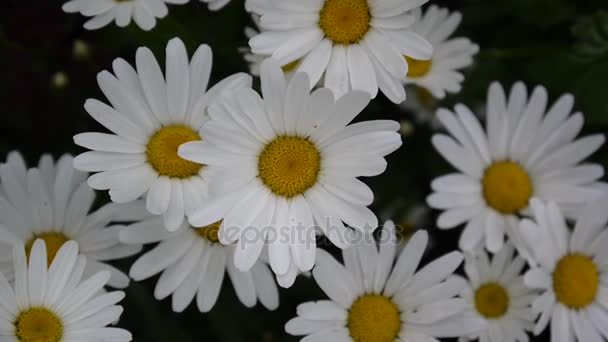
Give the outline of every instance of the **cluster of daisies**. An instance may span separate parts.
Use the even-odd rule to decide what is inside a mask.
[[[440,230],[464,226],[459,241],[459,249],[420,266],[430,238],[425,230],[413,231],[405,242],[399,241],[405,226],[417,226],[428,213],[422,207],[395,223],[382,223],[369,207],[375,196],[360,178],[381,175],[387,167],[385,157],[402,146],[399,123],[389,120],[355,121],[378,92],[428,118],[447,93],[459,93],[464,77],[460,70],[471,65],[479,47],[465,38],[451,38],[463,17],[433,5],[422,11],[423,0],[248,0],[245,5],[257,27],[246,28],[250,46],[240,49],[252,74],[236,73],[209,87],[213,56],[210,46],[201,45],[191,57],[178,37],[167,42],[164,71],[149,48],[137,49],[134,67],[120,57],[96,79],[107,100],[87,99],[83,108],[109,132],[86,132],[73,137],[76,144],[89,150],[77,156],[42,157],[37,166],[29,169],[20,153],[10,153],[0,168],[0,340],[20,342],[131,341],[130,332],[114,327],[123,310],[119,303],[130,280],[139,281],[160,274],[153,294],[158,301],[171,296],[173,311],[181,312],[194,303],[202,313],[214,308],[226,273],[240,301],[249,308],[259,303],[271,311],[279,306],[279,287],[287,288],[308,271],[329,299],[302,303],[284,329],[303,341],[424,342],[445,338],[491,342],[525,342],[550,326],[551,341],[603,341],[608,340],[608,185],[602,183],[603,166],[584,161],[605,143],[603,134],[577,138],[583,126],[583,114],[572,113],[574,98],[565,94],[551,105],[544,87],[530,89],[518,82],[508,92],[497,82],[489,87],[484,125],[466,105],[437,110],[436,119],[446,130],[433,136],[432,145],[457,171],[433,180],[427,205],[440,211],[436,224]],[[97,30],[114,20],[124,27],[133,19],[142,29],[150,29],[168,13],[166,3],[179,4],[188,0],[71,0],[62,8],[92,17],[84,27]],[[146,244],[151,244],[125,274],[107,262],[139,254]],[[315,245],[322,234],[343,253],[340,260]],[[95,190],[108,191],[112,202],[99,206]],[[204,0],[213,11],[222,8],[229,0]],[[260,77],[260,92],[252,88],[252,76]]]

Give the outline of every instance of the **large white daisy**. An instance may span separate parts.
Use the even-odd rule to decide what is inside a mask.
[[[35,240],[27,258],[23,246],[14,246],[13,257],[15,280],[12,286],[1,272],[0,274],[0,339],[4,342],[86,342],[94,341],[107,342],[130,342],[133,336],[125,329],[106,326],[118,320],[124,308],[116,304],[125,297],[122,291],[104,292],[103,288],[110,278],[110,273],[106,271],[95,273],[84,280],[86,257],[78,255],[78,245],[72,241],[65,243],[58,251],[52,263],[47,266],[47,251],[43,240]]]
[[[419,92],[428,91],[433,98],[443,99],[447,93],[458,93],[461,89],[461,84],[465,78],[459,70],[470,66],[473,62],[473,56],[479,51],[479,47],[467,38],[449,38],[456,30],[462,20],[462,16],[460,12],[449,13],[448,9],[432,5],[423,14],[421,9],[415,9],[411,14],[416,18],[416,22],[412,25],[411,29],[429,41],[434,46],[434,52],[432,58],[425,60],[419,60],[406,56],[409,67],[407,76],[404,84],[413,84],[423,89]],[[428,96],[419,93],[421,102],[429,101]]]
[[[548,96],[545,87],[537,86],[528,98],[526,87],[521,83],[515,83],[508,98],[499,84],[495,83],[490,86],[487,105],[487,122],[485,131],[471,111],[464,105],[456,105],[454,113],[441,108],[436,115],[451,135],[439,134],[433,136],[432,143],[441,155],[459,171],[434,180],[431,185],[434,191],[427,199],[430,206],[444,211],[439,217],[437,223],[440,229],[449,229],[467,223],[460,239],[460,248],[471,251],[485,239],[485,247],[492,252],[499,251],[503,244],[504,232],[513,233],[513,241],[518,247],[517,216],[527,212],[529,199],[533,197],[555,201],[564,211],[568,217],[572,217],[583,203],[602,193],[601,185],[597,181],[605,173],[601,164],[578,164],[599,148],[606,141],[603,135],[597,134],[575,140],[583,125],[583,116],[580,112],[570,115],[574,101],[572,95],[563,95],[548,109]]]
[[[608,195],[590,204],[582,211],[573,230],[569,229],[562,213],[557,205],[551,201],[547,204],[535,199],[530,202],[534,216],[534,222],[528,219],[522,220],[519,228],[531,256],[530,268],[525,275],[524,280],[527,286],[540,289],[542,293],[533,303],[533,311],[540,315],[534,329],[535,334],[540,334],[551,321],[551,341],[579,341],[583,342],[594,341],[600,342],[608,339],[608,271]]]
[[[351,90],[362,90],[375,97],[379,88],[392,102],[399,103],[405,101],[405,92],[400,82],[409,71],[404,55],[420,60],[430,59],[433,49],[429,42],[411,30],[415,18],[407,12],[424,4],[428,0],[317,0],[311,1],[289,0],[266,0],[272,6],[253,6],[261,1],[250,1],[249,7],[261,16],[262,33],[250,40],[253,53],[264,55],[270,55],[282,65],[300,60],[297,71],[308,73],[310,86],[315,85],[324,74],[324,85],[334,91],[337,98]]]
[[[532,301],[536,298],[537,292],[526,287],[521,272],[525,265],[525,260],[514,254],[515,248],[510,244],[506,244],[490,261],[486,252],[482,251],[475,256],[469,254],[465,255],[465,271],[468,278],[468,283],[461,296],[466,300],[469,307],[469,312],[486,321],[486,328],[469,336],[461,337],[460,341],[478,340],[488,342],[528,342],[529,338],[526,332],[532,330],[534,317],[531,307]]]
[[[385,225],[379,249],[374,241],[364,241],[343,251],[344,266],[325,251],[318,250],[318,260],[312,274],[317,283],[330,299],[300,304],[297,309],[298,316],[287,323],[285,328],[288,333],[298,336],[307,335],[302,341],[372,341],[385,342],[434,341],[438,338],[462,336],[483,328],[483,321],[465,313],[466,305],[464,299],[455,297],[465,286],[464,279],[452,275],[463,259],[461,252],[452,252],[433,261],[416,272],[427,244],[427,231],[417,231],[401,253],[393,269],[396,252],[396,240],[393,223],[389,222]]]
[[[89,177],[88,184],[96,190],[109,190],[112,201],[119,203],[128,203],[146,194],[146,207],[152,214],[163,215],[167,229],[174,231],[179,228],[187,214],[197,207],[206,195],[208,169],[203,165],[184,160],[177,155],[177,149],[183,142],[205,139],[199,135],[199,129],[207,119],[206,108],[210,102],[217,100],[229,92],[251,84],[251,77],[245,74],[236,74],[224,79],[206,92],[212,65],[212,52],[208,45],[200,45],[190,63],[184,43],[176,37],[169,42],[166,50],[166,82],[159,65],[150,50],[144,47],[138,49],[136,56],[137,71],[122,59],[116,59],[113,64],[115,76],[105,70],[98,75],[99,86],[113,107],[93,99],[86,100],[85,108],[91,116],[115,134],[95,133],[82,133],[74,137],[76,144],[94,150],[77,156],[74,163],[75,167],[80,170],[100,172]]]
[[[151,219],[134,224],[121,231],[120,238],[122,242],[136,244],[160,242],[157,246],[139,258],[131,267],[130,276],[137,281],[145,279],[162,272],[155,289],[154,295],[156,299],[161,300],[172,294],[172,307],[175,312],[181,312],[195,299],[200,312],[209,312],[217,300],[226,271],[240,300],[247,307],[253,307],[258,299],[267,308],[273,310],[277,308],[279,300],[277,286],[274,280],[273,274],[267,264],[257,260],[250,271],[242,272],[236,269],[233,260],[235,245],[225,246],[219,243],[218,237],[219,223],[195,229],[185,223],[176,231],[171,233],[166,230],[160,217]]]
[[[89,30],[95,30],[106,26],[115,20],[117,26],[122,27],[128,26],[132,19],[142,30],[151,30],[156,24],[156,19],[164,18],[168,13],[168,9],[166,4],[185,4],[190,0],[70,0],[62,6],[63,11],[67,13],[74,13],[79,12],[83,15],[89,17],[94,17],[84,24],[84,27]]]
[[[237,269],[247,270],[253,266],[267,241],[270,263],[275,274],[285,274],[293,262],[302,271],[311,270],[315,259],[315,227],[319,227],[333,243],[340,247],[345,247],[348,233],[343,222],[357,229],[371,231],[378,226],[377,216],[367,207],[373,200],[373,194],[369,187],[355,177],[381,174],[387,166],[384,156],[396,150],[401,144],[398,122],[384,120],[362,122],[348,125],[369,103],[369,95],[359,91],[350,92],[335,102],[331,90],[323,87],[310,94],[308,76],[304,73],[296,73],[287,84],[278,62],[268,58],[262,65],[261,82],[264,99],[251,89],[242,89],[232,97],[209,107],[211,120],[201,128],[200,134],[208,138],[202,141],[190,142],[179,147],[179,155],[183,158],[215,167],[219,170],[213,180],[215,194],[188,218],[195,227],[205,226],[223,219],[223,225],[220,229],[220,241],[227,245],[239,240],[235,255]]]
[[[105,262],[134,255],[141,250],[141,245],[125,245],[120,243],[118,239],[119,230],[123,227],[114,223],[142,219],[146,214],[143,203],[138,203],[122,206],[112,203],[91,212],[95,199],[95,192],[86,183],[87,174],[73,169],[73,158],[69,155],[64,155],[55,163],[51,157],[47,155],[41,158],[37,168],[28,169],[21,155],[15,151],[8,155],[6,164],[0,165],[0,271],[13,280],[11,245],[17,244],[25,248],[28,256],[35,240],[40,239],[45,242],[48,253],[48,263],[51,263],[61,246],[70,240],[77,242],[80,252],[87,260],[86,274],[92,274],[102,270],[108,270],[112,276],[108,283],[111,286],[121,288],[128,286],[129,280],[126,275]]]

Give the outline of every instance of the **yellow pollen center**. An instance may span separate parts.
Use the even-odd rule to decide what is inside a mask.
[[[599,282],[599,273],[597,268],[593,261],[587,256],[579,254],[570,254],[565,256],[558,262],[553,274],[553,286],[557,299],[566,306],[572,309],[581,309],[592,303],[595,299],[597,293]]]
[[[222,223],[222,221],[221,220],[207,226],[198,228],[193,228],[199,237],[200,237],[212,243],[219,243],[219,230]]]
[[[279,136],[265,146],[258,159],[258,171],[262,182],[275,194],[283,197],[290,198],[303,193],[317,182],[317,178],[320,170],[321,156],[317,148],[311,141],[306,138],[291,136]]]
[[[63,328],[62,323],[58,316],[47,309],[42,307],[35,307],[21,312],[14,323],[15,329],[15,335],[18,341],[23,342],[58,342],[62,339],[63,333]]]
[[[294,71],[298,66],[300,62],[300,60],[298,59],[282,66],[281,69],[282,67],[283,72],[288,73]]]
[[[528,174],[519,164],[507,160],[502,162],[496,162],[486,169],[482,180],[483,190],[483,195],[487,204],[497,211],[503,214],[511,214],[523,209],[527,206],[529,200],[532,195],[532,183]]]
[[[432,60],[420,60],[412,58],[408,56],[404,56],[405,59],[408,65],[408,71],[407,76],[411,78],[419,78],[424,76],[431,70],[432,64]]]
[[[504,287],[497,283],[486,283],[478,288],[475,293],[475,306],[478,312],[484,317],[490,319],[494,319],[502,317],[508,310],[510,301],[508,294]]]
[[[336,44],[348,45],[357,43],[365,36],[370,27],[371,16],[369,6],[367,0],[326,0],[320,12],[319,26],[328,38]]]
[[[349,311],[347,323],[350,335],[355,342],[392,342],[397,338],[401,328],[401,322],[399,310],[396,306],[389,298],[379,295],[370,294],[359,297],[352,305]]]
[[[51,265],[52,262],[57,253],[64,243],[70,240],[67,236],[62,233],[58,232],[44,232],[46,233],[36,234],[26,243],[25,248],[28,259],[32,248],[34,243],[37,239],[41,239],[45,242],[47,253],[47,265]]]
[[[173,178],[187,178],[196,175],[204,165],[182,159],[177,153],[179,146],[187,142],[201,140],[200,136],[191,128],[179,125],[163,127],[152,136],[149,141],[146,148],[146,154],[149,164],[161,175]]]

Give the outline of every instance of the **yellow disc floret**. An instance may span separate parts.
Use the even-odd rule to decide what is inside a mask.
[[[321,156],[315,144],[306,138],[291,136],[279,136],[265,146],[258,159],[258,171],[262,182],[275,194],[283,197],[290,198],[303,193],[317,182],[317,178],[320,170],[321,160]]]
[[[146,152],[147,159],[150,165],[161,175],[173,178],[187,178],[196,175],[204,165],[182,159],[177,153],[179,146],[187,142],[201,140],[200,136],[195,131],[188,127],[180,125],[173,125],[164,127],[157,131],[150,139],[147,145]]]
[[[531,180],[528,174],[518,163],[507,161],[497,162],[486,169],[482,180],[483,188],[483,195],[488,205],[497,211],[504,214],[511,214],[523,209],[527,206],[533,190]]]
[[[395,341],[399,334],[401,327],[400,313],[397,307],[389,298],[379,295],[370,294],[359,297],[352,305],[348,314],[348,327],[350,335],[355,342],[390,342]]]
[[[408,71],[407,76],[411,78],[420,78],[424,76],[431,70],[432,64],[432,60],[420,60],[412,58],[408,56],[404,56],[407,62],[408,66]]]
[[[25,248],[28,259],[32,248],[34,243],[37,239],[41,239],[45,242],[47,253],[47,265],[50,265],[54,259],[57,253],[64,243],[70,240],[67,236],[62,233],[58,232],[46,232],[44,233],[36,234],[26,243]]]
[[[207,226],[198,228],[193,228],[197,234],[198,235],[202,238],[212,243],[219,243],[219,230],[222,223],[222,221],[221,220]]]
[[[371,18],[369,6],[367,0],[326,0],[320,12],[320,16],[319,25],[326,37],[336,44],[348,45],[358,43],[366,34],[370,27],[370,22]]]
[[[20,313],[14,323],[15,329],[14,334],[18,341],[23,342],[58,342],[62,339],[63,333],[63,326],[61,321],[57,315],[45,308],[41,307],[34,307],[26,310]]]
[[[580,254],[569,254],[560,259],[553,273],[553,288],[558,301],[572,309],[581,309],[592,303],[595,299],[598,289],[600,278],[596,264],[588,257]]]
[[[510,301],[509,296],[504,287],[497,283],[486,283],[478,288],[475,293],[475,307],[479,314],[488,319],[494,319],[502,317],[508,310]]]

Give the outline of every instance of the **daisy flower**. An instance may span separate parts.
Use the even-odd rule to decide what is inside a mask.
[[[104,27],[114,21],[118,27],[125,27],[129,25],[132,19],[140,28],[147,31],[155,27],[157,18],[164,18],[168,13],[168,9],[166,4],[185,4],[190,0],[70,0],[62,6],[63,11],[67,13],[74,13],[78,12],[87,17],[93,17],[84,24],[85,29],[94,30]]]
[[[243,271],[250,269],[258,258],[265,243],[269,244],[269,258],[273,271],[280,275],[287,272],[292,262],[303,272],[313,268],[315,257],[315,227],[319,227],[333,243],[340,247],[345,247],[348,232],[343,222],[357,229],[369,231],[378,227],[377,217],[367,206],[373,202],[373,194],[369,187],[355,177],[379,175],[388,165],[383,157],[397,149],[401,144],[398,122],[385,120],[361,122],[348,125],[369,103],[370,97],[362,91],[352,91],[335,102],[331,90],[323,87],[310,94],[306,73],[298,73],[287,83],[277,61],[268,58],[262,65],[261,76],[263,99],[252,89],[242,89],[231,97],[208,108],[211,119],[200,131],[201,136],[209,136],[206,140],[186,143],[179,148],[179,155],[183,158],[198,163],[204,163],[219,169],[213,181],[215,195],[206,201],[188,218],[192,226],[202,227],[223,219],[223,225],[220,229],[220,242],[227,244],[239,241],[234,257],[237,268]]]
[[[103,288],[110,278],[110,273],[106,271],[97,272],[84,280],[86,257],[78,255],[78,244],[70,241],[62,245],[52,263],[47,267],[47,250],[42,240],[36,240],[33,244],[28,258],[23,246],[15,246],[13,250],[13,259],[15,279],[12,286],[1,272],[0,275],[0,340],[19,342],[39,342],[43,341],[64,342],[106,341],[125,342],[133,340],[128,330],[106,326],[120,319],[123,308],[116,304],[124,298],[124,293],[120,291],[105,293]]]
[[[519,227],[525,243],[531,254],[530,269],[525,273],[524,281],[528,287],[540,289],[542,293],[533,303],[534,314],[540,314],[534,329],[534,334],[540,334],[551,321],[551,341],[605,341],[608,337],[608,287],[606,283],[608,266],[608,213],[606,206],[608,199],[607,195],[584,207],[573,230],[569,229],[560,208],[553,201],[546,204],[536,199],[530,201],[535,220],[523,219]]]
[[[175,232],[167,232],[161,218],[155,217],[129,226],[119,233],[121,242],[136,245],[159,242],[159,244],[139,258],[131,267],[130,276],[138,282],[161,272],[154,293],[156,299],[161,300],[172,294],[172,307],[175,312],[181,312],[195,299],[200,312],[207,312],[212,309],[218,297],[226,271],[239,299],[246,307],[253,307],[258,299],[266,308],[273,310],[277,308],[279,303],[278,290],[269,267],[261,261],[256,262],[249,272],[241,272],[235,268],[233,258],[235,245],[225,246],[219,243],[218,236],[219,222],[196,229],[185,223]]]
[[[245,74],[236,74],[224,79],[206,92],[212,65],[212,52],[208,45],[200,45],[189,63],[186,49],[181,39],[174,38],[166,46],[166,82],[159,65],[150,50],[144,47],[137,49],[136,60],[137,71],[122,59],[116,59],[113,64],[115,76],[106,70],[98,74],[98,84],[112,106],[93,99],[86,100],[85,108],[91,116],[114,134],[98,133],[82,133],[74,137],[74,143],[94,151],[81,154],[75,158],[74,165],[79,170],[99,172],[88,178],[88,185],[97,190],[109,190],[110,198],[117,203],[127,203],[145,195],[147,208],[150,213],[163,216],[167,230],[175,231],[182,224],[185,214],[189,214],[206,197],[208,169],[203,165],[182,159],[177,154],[178,147],[185,142],[204,139],[199,133],[199,129],[208,117],[206,109],[209,103],[236,89],[251,85],[251,77]]]
[[[474,340],[493,342],[509,341],[514,342],[525,342],[530,341],[526,332],[532,330],[534,317],[531,309],[531,305],[536,296],[536,292],[526,287],[523,278],[520,274],[525,265],[525,260],[514,254],[514,247],[510,244],[506,244],[490,261],[487,255],[483,250],[475,256],[469,255],[465,256],[465,271],[468,278],[468,283],[461,296],[466,300],[469,307],[468,311],[486,322],[486,328],[469,336],[460,338],[460,342]]]
[[[407,76],[404,80],[405,84],[412,84],[417,86],[417,97],[420,104],[428,104],[434,99],[443,99],[447,93],[459,93],[464,76],[458,71],[469,66],[473,63],[473,56],[479,51],[479,47],[466,38],[449,38],[456,30],[462,19],[461,13],[457,12],[450,13],[447,9],[433,5],[428,8],[424,14],[419,7],[410,13],[416,18],[416,22],[411,26],[411,30],[428,40],[434,46],[434,53],[430,59],[420,60],[406,56],[409,67]]]
[[[407,12],[424,4],[427,0],[402,1],[388,0],[328,0],[308,1],[288,0],[284,1],[269,0],[270,6],[254,6],[257,1],[252,1],[248,6],[261,16],[262,32],[249,41],[253,54],[270,55],[282,65],[300,60],[296,71],[308,73],[311,88],[324,76],[324,86],[332,89],[338,98],[352,90],[365,91],[374,99],[379,89],[393,102],[398,103],[405,101],[405,92],[400,82],[408,74],[408,65],[404,55],[420,60],[431,59],[433,49],[430,43],[410,28],[416,18]]]
[[[10,246],[17,244],[26,250],[28,256],[35,241],[39,239],[45,242],[48,256],[48,265],[52,262],[59,250],[67,241],[72,240],[77,243],[81,254],[87,259],[86,274],[92,274],[102,270],[110,271],[111,277],[108,282],[111,287],[123,288],[128,286],[129,280],[127,276],[106,262],[127,257],[138,253],[141,249],[141,245],[124,245],[119,242],[118,237],[121,226],[114,223],[142,219],[146,214],[142,203],[119,206],[113,203],[104,206],[92,212],[96,194],[86,183],[87,174],[73,169],[73,156],[64,155],[55,163],[51,157],[46,155],[41,158],[37,168],[28,169],[21,155],[15,151],[8,155],[6,164],[0,165],[0,252],[0,270],[12,281],[12,257]]]
[[[436,134],[431,141],[439,153],[459,171],[434,180],[431,185],[435,192],[427,198],[430,207],[445,210],[438,218],[437,224],[440,229],[449,229],[467,223],[460,239],[460,246],[463,250],[470,251],[483,242],[489,251],[496,252],[501,249],[505,232],[512,235],[513,242],[519,247],[516,227],[518,216],[526,214],[530,197],[555,201],[564,211],[568,217],[573,217],[582,204],[603,193],[597,180],[603,176],[604,171],[601,165],[581,162],[595,151],[604,143],[605,137],[600,133],[575,140],[583,125],[583,116],[580,112],[570,115],[574,101],[571,95],[563,95],[548,109],[548,96],[545,87],[537,86],[528,98],[526,87],[521,83],[515,83],[508,98],[499,84],[495,83],[490,86],[488,98],[486,132],[472,113],[465,105],[455,105],[455,113],[444,109],[437,111],[438,118],[451,135]]]
[[[466,306],[464,299],[455,297],[465,286],[463,279],[452,275],[463,259],[461,252],[454,251],[441,257],[415,272],[426,248],[428,236],[425,231],[417,232],[401,253],[393,269],[393,263],[396,253],[396,240],[393,223],[389,222],[385,225],[379,249],[373,241],[365,241],[343,251],[344,266],[325,251],[318,249],[318,262],[312,274],[317,283],[330,299],[300,304],[297,308],[297,317],[289,321],[284,328],[289,334],[299,336],[308,335],[301,341],[380,341],[384,342],[399,341],[434,341],[438,338],[461,336],[483,328],[481,320],[464,313]]]

